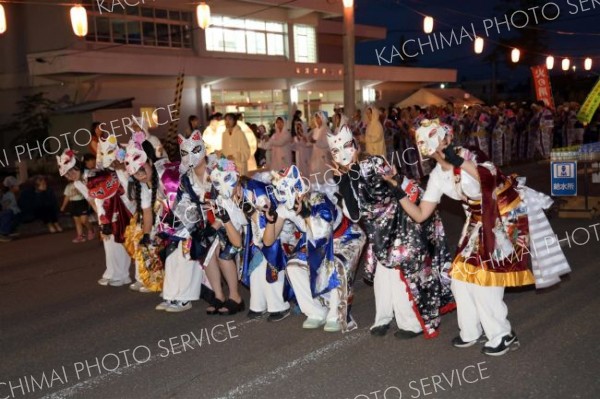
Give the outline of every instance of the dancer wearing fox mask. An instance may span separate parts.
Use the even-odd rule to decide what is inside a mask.
[[[348,127],[344,125],[337,134],[328,136],[328,142],[334,161],[333,168],[336,174],[336,182],[343,200],[343,208],[354,222],[362,218],[368,239],[365,273],[364,278],[374,284],[376,314],[371,333],[376,336],[385,335],[394,318],[399,329],[394,335],[400,339],[412,338],[422,334],[427,338],[437,337],[442,314],[454,308],[447,272],[450,265],[450,257],[442,223],[437,213],[429,220],[421,225],[414,223],[396,202],[394,191],[389,188],[381,176],[390,173],[391,168],[382,156],[369,156],[359,161],[358,148]],[[398,188],[414,202],[418,202],[421,194],[416,182],[400,177]]]
[[[354,274],[365,240],[363,231],[344,216],[342,210],[334,205],[323,193],[310,192],[296,166],[292,165],[287,169],[273,175],[273,183],[275,190],[275,196],[281,205],[272,204],[266,215],[267,221],[263,241],[266,246],[273,245],[282,232],[285,221],[292,221],[300,234],[300,238],[293,252],[288,257],[286,271],[301,311],[307,316],[302,328],[313,329],[324,326],[324,330],[330,332],[342,331],[346,332],[356,328],[356,323],[351,316],[350,309],[353,300],[352,285]]]
[[[506,176],[478,150],[469,150],[452,146],[453,132],[451,126],[440,124],[434,120],[423,120],[417,132],[417,144],[422,156],[435,158],[437,164],[431,173],[425,194],[418,205],[399,194],[399,203],[415,221],[422,222],[431,216],[443,195],[462,202],[465,210],[466,220],[451,269],[452,289],[457,305],[457,314],[460,333],[452,342],[455,347],[463,348],[474,345],[479,341],[486,341],[482,351],[486,355],[499,356],[519,347],[519,342],[507,317],[507,307],[503,300],[504,288],[535,284],[539,289],[558,283],[562,274],[568,273],[570,269],[559,245],[548,246],[541,238],[555,235],[543,212],[552,202],[548,197],[525,186],[523,181],[515,176]],[[395,178],[390,174],[385,177],[397,193],[398,187]],[[528,262],[531,255],[531,268]]]

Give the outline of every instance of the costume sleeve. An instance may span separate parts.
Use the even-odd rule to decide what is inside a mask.
[[[152,203],[151,205],[152,198],[152,194],[149,188],[144,184],[142,184],[141,187],[141,205],[142,209],[147,209],[152,208]]]
[[[443,183],[440,178],[440,174],[432,172],[429,179],[425,192],[422,199],[424,201],[435,203],[439,203],[443,194],[443,192],[441,184]]]
[[[356,197],[357,193],[355,193],[352,187],[352,183],[348,174],[344,173],[339,179],[336,183],[339,188],[339,192],[343,200],[343,208],[346,214],[353,222],[357,222],[360,218],[360,210],[358,205],[358,201]]]
[[[80,192],[83,197],[87,200],[89,199],[89,193],[86,184],[81,181],[75,181],[77,182],[73,182],[74,187]]]

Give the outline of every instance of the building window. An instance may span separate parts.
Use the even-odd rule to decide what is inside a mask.
[[[117,3],[105,3],[87,0],[83,2],[88,11],[89,32],[86,36],[86,41],[97,42],[104,42],[120,44],[180,48],[192,48],[191,28],[193,21],[193,16],[191,12],[156,8],[139,5],[121,6]]]
[[[310,63],[317,63],[315,28],[307,25],[294,25],[294,40],[295,62]]]
[[[212,16],[210,27],[206,29],[206,47],[208,51],[215,51],[237,53],[269,55],[272,56],[286,56],[286,26],[284,23],[263,21],[250,19],[238,19],[221,16]]]

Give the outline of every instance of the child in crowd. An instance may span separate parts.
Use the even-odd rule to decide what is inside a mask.
[[[60,209],[63,212],[68,211],[73,218],[75,225],[77,235],[75,239],[73,239],[73,243],[78,243],[85,242],[86,238],[84,235],[84,226],[87,232],[87,240],[93,240],[96,235],[88,218],[89,212],[89,208],[88,203],[78,190],[77,190],[72,182],[69,182],[64,191],[64,199]]]

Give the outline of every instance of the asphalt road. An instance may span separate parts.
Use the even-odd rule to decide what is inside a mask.
[[[100,287],[96,282],[103,272],[103,251],[100,242],[70,243],[72,232],[25,238],[0,245],[0,398],[341,398],[596,398],[600,397],[598,319],[600,312],[598,293],[600,243],[589,226],[599,221],[554,219],[552,223],[561,238],[568,234],[581,244],[590,233],[587,244],[566,246],[565,251],[573,271],[559,286],[541,292],[531,289],[508,292],[505,298],[509,308],[509,318],[521,341],[521,348],[502,357],[492,358],[480,354],[479,347],[456,349],[449,344],[458,331],[455,313],[443,317],[440,337],[432,340],[420,338],[402,342],[393,336],[394,329],[383,338],[369,336],[368,329],[374,317],[373,289],[358,281],[353,312],[360,328],[347,334],[302,330],[303,316],[297,315],[275,324],[264,321],[249,321],[244,314],[232,316],[206,316],[203,302],[195,302],[192,310],[177,315],[152,310],[160,299],[154,294],[140,294],[124,288]],[[457,204],[444,204],[443,216],[450,242],[456,244],[463,220]],[[548,188],[543,174],[534,166],[524,167],[533,177],[529,182],[536,188]]]

